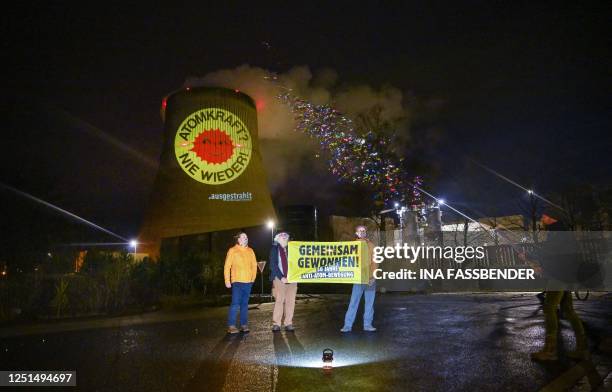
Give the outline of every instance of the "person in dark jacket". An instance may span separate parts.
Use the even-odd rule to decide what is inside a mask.
[[[297,283],[289,283],[287,279],[288,269],[288,248],[289,234],[285,232],[279,232],[274,239],[274,243],[270,252],[270,280],[273,285],[273,290],[275,301],[273,313],[273,322],[272,331],[277,332],[281,330],[282,321],[284,316],[285,331],[294,332],[293,319],[297,289]]]
[[[546,241],[542,244],[539,257],[544,277],[554,279],[562,284],[569,285],[575,281],[578,262],[579,262],[578,245],[574,236],[563,221],[564,215],[553,212],[542,216],[541,222],[548,232]],[[545,344],[543,350],[530,354],[533,361],[554,361],[558,359],[557,350],[557,340],[559,323],[557,309],[560,306],[564,316],[570,322],[575,334],[576,344],[576,349],[565,354],[571,359],[584,359],[588,357],[587,342],[583,325],[580,319],[574,310],[571,291],[558,291],[546,290],[543,308],[545,320]]]

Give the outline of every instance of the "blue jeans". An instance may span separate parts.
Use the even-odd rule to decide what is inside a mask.
[[[361,298],[362,294],[364,295],[365,301],[363,323],[364,321],[364,327],[370,327],[372,324],[374,313],[374,308],[373,308],[376,290],[376,283],[374,282],[371,286],[367,284],[354,284],[352,290],[350,302],[345,317],[344,327],[351,329],[354,322]]]
[[[236,314],[240,309],[240,325],[247,325],[248,321],[248,306],[251,290],[253,283],[234,282],[232,285],[232,301],[229,309],[228,320],[228,326],[236,326]]]

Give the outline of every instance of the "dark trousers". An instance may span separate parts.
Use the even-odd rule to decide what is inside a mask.
[[[571,293],[570,291],[545,291],[545,299],[543,307],[545,319],[546,336],[551,339],[556,339],[558,332],[558,322],[557,309],[560,304],[564,316],[571,324],[576,336],[576,340],[584,339],[585,333],[582,323],[575,311],[573,307],[573,303]]]
[[[229,309],[228,318],[228,326],[236,326],[236,314],[240,309],[240,325],[247,325],[248,321],[248,306],[251,290],[253,283],[234,282],[232,285],[232,301]]]

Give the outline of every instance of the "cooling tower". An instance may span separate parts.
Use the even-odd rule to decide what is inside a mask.
[[[158,257],[161,240],[165,238],[261,225],[270,219],[276,218],[268,187],[259,149],[256,107],[254,101],[247,95],[237,91],[221,88],[200,87],[182,90],[169,95],[162,103],[162,118],[164,122],[164,136],[159,168],[139,237],[140,249],[153,257]]]

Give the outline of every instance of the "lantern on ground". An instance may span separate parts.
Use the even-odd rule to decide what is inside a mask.
[[[322,354],[323,368],[324,371],[331,371],[333,367],[332,365],[333,359],[333,350],[329,348],[325,348],[327,349],[324,349]]]

